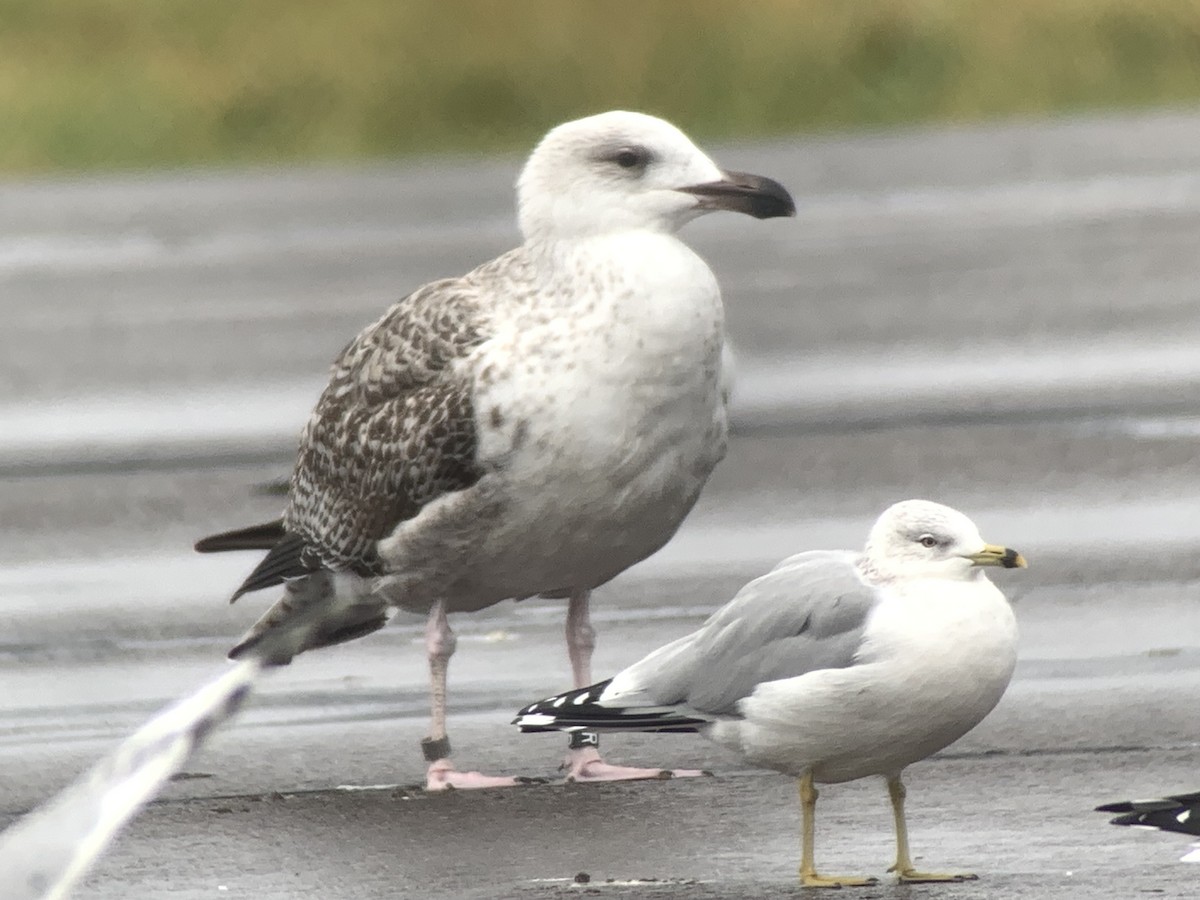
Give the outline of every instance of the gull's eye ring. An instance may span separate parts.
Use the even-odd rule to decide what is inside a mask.
[[[939,545],[939,543],[936,537],[931,534],[922,534],[917,540],[923,547],[931,549]]]

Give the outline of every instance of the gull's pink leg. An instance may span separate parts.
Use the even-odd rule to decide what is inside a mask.
[[[706,774],[699,770],[671,770],[618,766],[604,762],[598,750],[599,738],[595,732],[574,732],[570,736],[568,753],[561,768],[569,781],[589,782],[692,777]],[[565,634],[576,689],[592,685],[591,660],[596,641],[595,631],[590,622],[589,591],[569,597]]]
[[[430,611],[425,634],[426,648],[430,666],[432,711],[430,735],[421,741],[422,750],[428,763],[426,791],[439,791],[452,788],[465,789],[512,786],[529,780],[511,777],[486,776],[478,772],[458,772],[449,758],[450,745],[446,730],[446,688],[448,663],[456,648],[456,637],[449,625],[444,602],[439,600]]]

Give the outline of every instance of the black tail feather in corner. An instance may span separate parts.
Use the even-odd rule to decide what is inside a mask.
[[[1200,792],[1169,796],[1159,799],[1118,802],[1097,807],[1095,811],[1121,814],[1111,820],[1111,824],[1151,827],[1166,831],[1200,836]]]

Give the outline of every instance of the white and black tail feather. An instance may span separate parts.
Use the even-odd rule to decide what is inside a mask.
[[[524,733],[559,731],[631,731],[677,733],[694,733],[711,722],[684,709],[671,706],[621,706],[618,700],[602,701],[603,695],[612,679],[588,687],[570,691],[532,703],[520,710],[513,722]]]
[[[1119,813],[1110,823],[1117,825],[1143,827],[1196,836],[1200,836],[1200,791],[1156,799],[1128,801],[1103,805],[1095,809],[1101,812]],[[1181,860],[1185,862],[1200,863],[1200,842],[1195,842]]]
[[[1157,799],[1120,802],[1097,807],[1097,811],[1121,814],[1111,820],[1111,824],[1142,826],[1191,835],[1200,836],[1200,792],[1189,794],[1175,795]]]

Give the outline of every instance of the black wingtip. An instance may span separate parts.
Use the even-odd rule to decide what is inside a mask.
[[[196,552],[209,553],[243,550],[270,550],[287,535],[281,518],[272,521],[216,534],[198,540],[194,545]]]
[[[599,702],[612,679],[549,697],[521,708],[512,722],[523,733],[538,733],[581,730],[598,731],[635,731],[657,733],[695,733],[708,724],[707,720],[689,715],[672,707],[631,707],[601,706]],[[536,716],[535,721],[525,721]]]
[[[274,544],[266,555],[239,587],[231,599],[231,604],[244,594],[249,593],[283,584],[286,580],[310,575],[315,571],[314,567],[305,562],[304,557],[306,546],[302,537],[292,534],[285,534],[283,538]]]
[[[1109,823],[1116,825],[1152,827],[1164,831],[1200,836],[1200,792],[1189,794],[1174,795],[1155,799],[1126,801],[1107,804],[1095,808],[1097,812],[1118,813]]]
[[[263,496],[285,496],[289,493],[291,480],[285,477],[266,482],[260,483],[254,486],[254,493]]]

